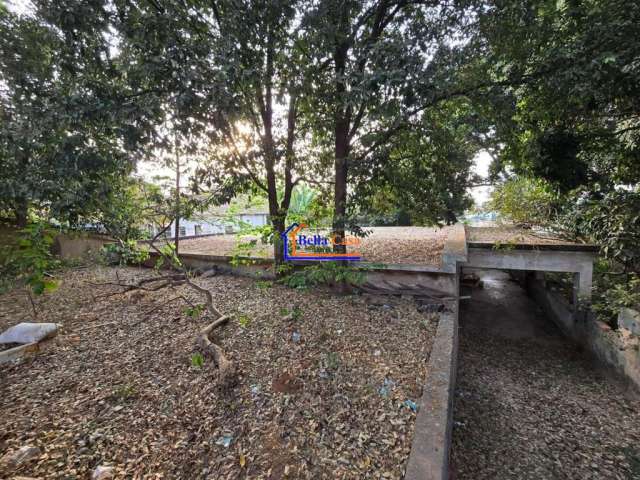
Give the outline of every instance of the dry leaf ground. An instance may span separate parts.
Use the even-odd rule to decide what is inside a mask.
[[[334,296],[325,292],[301,291],[244,278],[225,276],[197,280],[212,291],[219,310],[236,315],[216,338],[242,372],[236,388],[222,392],[216,385],[217,373],[207,358],[201,369],[192,365],[196,333],[210,320],[185,316],[184,303],[177,302],[155,308],[180,292],[197,302],[193,293],[180,287],[177,291],[141,292],[100,298],[118,288],[108,286],[92,287],[86,282],[113,281],[117,271],[120,278],[131,280],[153,272],[132,268],[89,267],[65,272],[60,290],[37,299],[41,320],[63,324],[59,336],[48,342],[38,356],[20,363],[0,365],[0,456],[24,445],[40,446],[43,454],[12,471],[0,471],[0,479],[22,474],[38,478],[86,479],[97,465],[113,464],[117,478],[180,478],[184,479],[289,478],[327,479],[368,478],[401,479],[410,448],[416,414],[402,402],[418,399],[437,320],[416,311],[413,303],[397,300],[394,306],[371,306],[358,296]],[[22,293],[15,291],[0,297],[0,329],[31,318],[29,303]],[[299,312],[292,321],[283,320],[284,313]]]
[[[349,247],[349,251],[356,251],[360,253],[363,261],[374,263],[407,264],[418,265],[440,265],[442,251],[449,229],[448,227],[439,228],[423,227],[364,227],[368,235],[361,239],[360,245]],[[183,252],[230,256],[237,251],[238,237],[234,235],[215,235],[205,237],[184,239],[180,241],[180,247]],[[273,257],[272,246],[258,243],[251,251],[242,254],[260,257]]]
[[[486,289],[473,292],[473,300],[461,309],[460,343],[454,418],[452,464],[457,480],[542,479],[609,480],[640,479],[640,403],[638,396],[616,381],[610,371],[597,368],[586,354],[570,343],[518,286],[507,280],[505,274],[494,274],[492,279],[484,278]]]
[[[573,246],[579,243],[561,238],[550,233],[537,231],[530,229],[525,229],[514,226],[505,225],[500,226],[466,227],[467,241],[474,242],[492,243],[506,247],[510,245],[537,245],[542,246],[546,245],[569,246]]]

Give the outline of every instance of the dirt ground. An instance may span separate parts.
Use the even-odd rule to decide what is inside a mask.
[[[440,265],[442,251],[448,232],[448,228],[412,227],[377,227],[364,229],[370,234],[361,239],[361,244],[356,247],[349,247],[350,251],[357,250],[361,254],[363,262],[380,263],[423,265]],[[214,255],[234,255],[238,241],[238,237],[234,235],[217,235],[213,236],[180,240],[182,252],[199,253]],[[259,244],[248,252],[243,254],[259,257],[273,257],[272,247]]]
[[[640,479],[640,402],[637,395],[612,378],[611,372],[596,368],[591,359],[569,342],[524,292],[502,272],[484,272],[485,289],[474,290],[472,301],[464,303],[461,313],[459,361],[454,414],[454,428],[451,464],[456,480],[549,479]]]
[[[130,268],[92,267],[65,272],[60,290],[37,299],[40,321],[60,322],[62,331],[35,357],[15,364],[0,365],[0,458],[27,444],[40,448],[35,457],[16,468],[0,467],[0,479],[20,475],[38,478],[86,479],[98,465],[113,465],[117,478],[252,479],[266,478],[351,479],[371,478],[400,479],[409,454],[415,418],[409,400],[418,401],[437,320],[417,311],[414,304],[399,300],[376,306],[360,296],[336,296],[320,291],[299,291],[250,279],[224,276],[196,280],[211,291],[218,309],[236,316],[215,338],[241,371],[236,387],[224,389],[217,387],[217,372],[207,357],[199,368],[194,343],[198,331],[212,319],[188,317],[183,301],[166,302],[181,293],[196,302],[198,296],[180,286],[176,290],[107,296],[119,287],[89,285],[118,278],[128,281],[153,272]],[[0,330],[32,317],[28,301],[22,293],[15,291],[0,297]],[[293,320],[282,319],[289,312],[295,312]]]

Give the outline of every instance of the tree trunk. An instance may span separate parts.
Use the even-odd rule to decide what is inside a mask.
[[[14,210],[15,222],[17,227],[23,228],[27,226],[28,220],[28,202],[25,200],[19,202],[16,206]]]
[[[348,134],[348,125],[343,122],[337,122],[335,130],[335,161],[334,165],[335,171],[334,204],[334,217],[333,226],[334,232],[339,239],[344,239],[345,235],[345,229],[347,194],[348,158],[349,147]],[[347,248],[343,245],[336,245],[334,250],[338,253],[345,253]]]
[[[281,216],[276,217],[272,217],[272,223],[274,230],[274,245],[273,243],[274,251],[274,264],[276,276],[280,275],[279,274],[279,269],[278,267],[284,264],[284,244],[282,240],[282,235],[285,230],[285,220]]]
[[[265,171],[266,169],[267,192],[270,218],[274,229],[274,266],[276,275],[278,275],[279,267],[284,261],[284,253],[282,247],[281,235],[285,228],[284,224],[286,215],[278,203],[276,175],[275,169],[277,156],[273,134],[273,120],[272,87],[274,72],[274,44],[273,35],[269,33],[267,41],[265,83],[263,92],[261,87],[258,88],[257,95],[258,104],[264,129],[263,142]]]
[[[175,251],[175,255],[178,256],[179,252],[179,244],[180,222],[180,159],[178,151],[178,144],[176,138],[175,147],[176,175],[175,194],[175,236],[174,241]]]
[[[335,138],[334,153],[335,157],[334,162],[335,177],[334,196],[334,211],[333,228],[336,239],[342,241],[345,236],[345,230],[347,195],[348,160],[350,143],[349,134],[351,110],[346,101],[345,96],[347,92],[345,77],[346,63],[350,46],[348,38],[350,29],[348,6],[345,2],[341,7],[340,21],[337,27],[337,41],[334,52],[334,63],[335,87],[338,101],[334,115],[334,132]],[[333,250],[337,253],[346,253],[346,245],[335,245]]]

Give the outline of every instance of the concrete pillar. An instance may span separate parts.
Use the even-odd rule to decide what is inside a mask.
[[[580,272],[574,273],[573,288],[574,305],[578,307],[580,303],[589,303],[592,295],[592,285],[593,263],[584,263],[581,267]]]

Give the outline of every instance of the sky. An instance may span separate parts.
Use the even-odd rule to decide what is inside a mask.
[[[492,160],[491,156],[485,151],[480,151],[474,158],[474,165],[473,172],[479,175],[483,178],[487,178],[489,171],[489,167]],[[488,199],[493,187],[487,186],[482,186],[469,189],[476,205],[477,206],[482,206]]]
[[[7,0],[6,4],[9,10],[15,13],[22,14],[28,12],[33,11],[33,6],[29,0]]]

